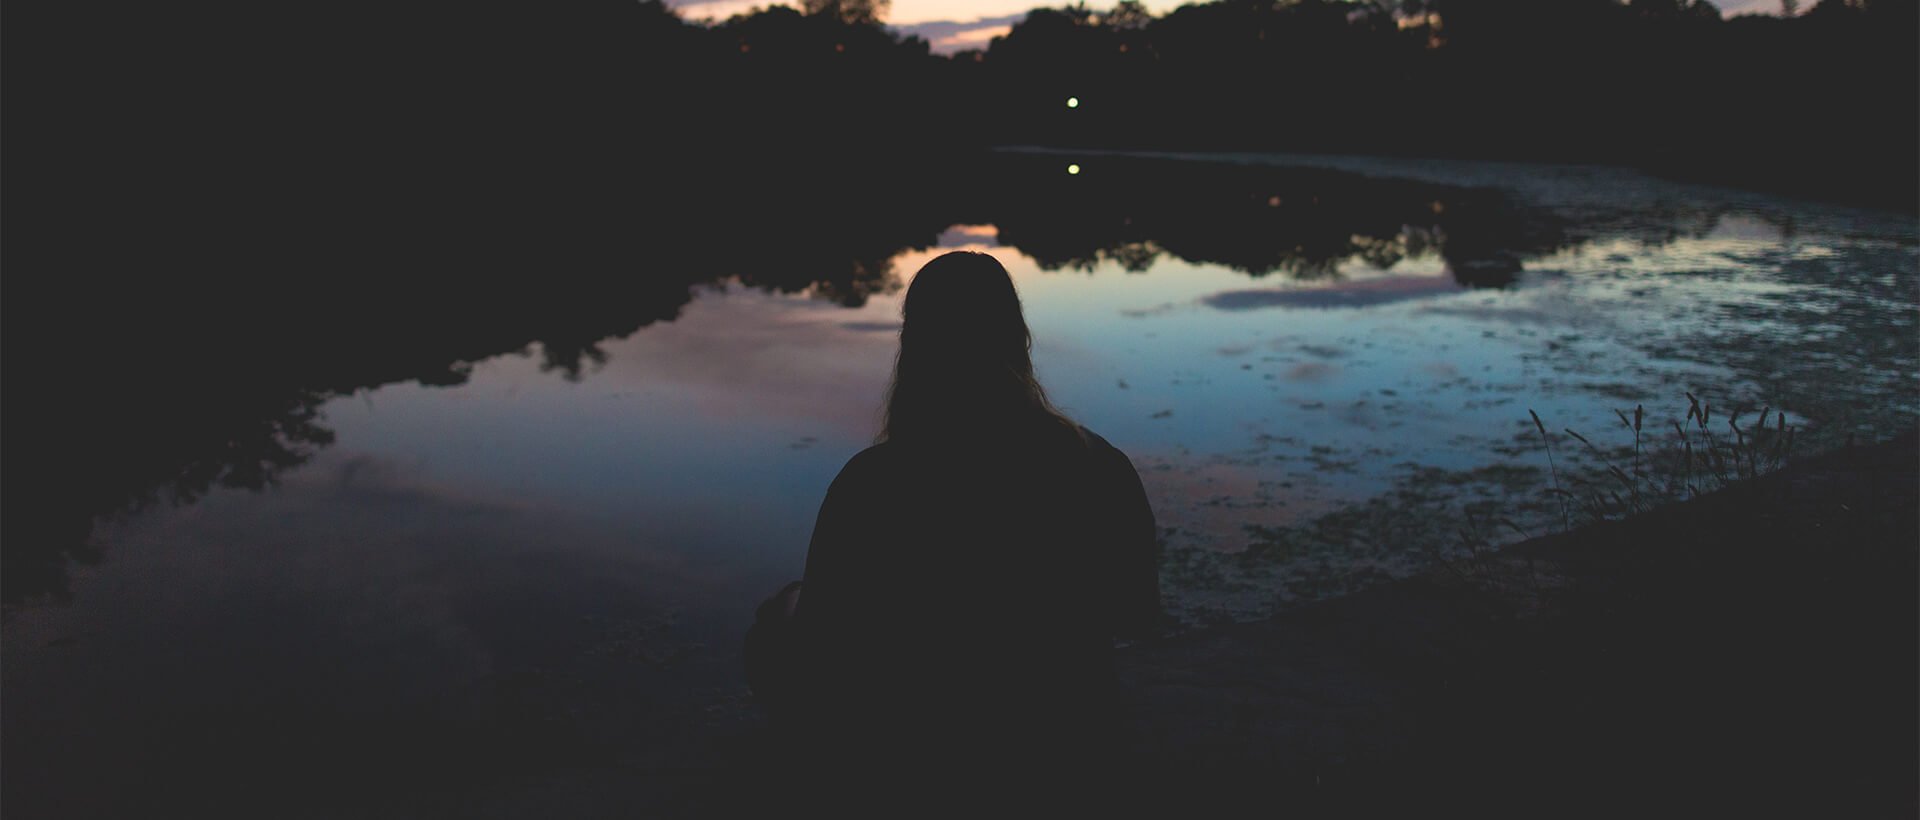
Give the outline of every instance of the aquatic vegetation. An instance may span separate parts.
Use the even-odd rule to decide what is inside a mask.
[[[1580,443],[1592,461],[1568,476],[1569,490],[1560,486],[1556,470],[1552,492],[1564,505],[1571,504],[1586,515],[1586,523],[1598,523],[1649,510],[1667,503],[1687,499],[1780,469],[1790,459],[1799,427],[1789,424],[1786,411],[1763,406],[1755,420],[1744,428],[1739,421],[1747,410],[1738,407],[1722,419],[1727,431],[1717,437],[1713,431],[1713,405],[1688,392],[1685,419],[1669,421],[1675,435],[1650,439],[1645,423],[1647,414],[1643,405],[1614,412],[1631,443],[1604,449],[1576,430],[1563,428],[1564,435]],[[1529,410],[1551,465],[1552,439],[1538,415]],[[1569,517],[1562,525],[1571,530],[1572,522]]]
[[[1791,462],[1802,422],[1768,405],[1750,418],[1747,407],[1724,411],[1688,392],[1685,413],[1661,425],[1643,404],[1612,410],[1621,427],[1590,436],[1569,427],[1556,432],[1536,410],[1528,410],[1529,445],[1546,466],[1504,461],[1469,469],[1447,469],[1403,461],[1391,490],[1285,526],[1245,524],[1245,547],[1229,553],[1169,530],[1163,574],[1171,617],[1180,624],[1200,625],[1261,617],[1294,605],[1352,593],[1377,584],[1438,570],[1478,591],[1530,608],[1548,606],[1561,582],[1524,555],[1507,555],[1502,548],[1537,536],[1625,518],[1775,472]],[[1313,447],[1307,461],[1326,456],[1327,448]]]
[[[1245,548],[1229,553],[1196,545],[1170,531],[1162,571],[1168,609],[1176,622],[1193,625],[1262,617],[1282,608],[1346,594],[1429,570],[1440,560],[1458,560],[1436,549],[1457,539],[1461,531],[1476,531],[1510,516],[1533,521],[1556,511],[1551,502],[1534,493],[1544,478],[1537,467],[1505,463],[1460,470],[1402,463],[1391,490],[1284,527],[1247,523]],[[1491,550],[1475,542],[1472,548]]]
[[[1583,526],[1618,520],[1717,490],[1779,470],[1790,461],[1798,428],[1788,423],[1787,413],[1765,405],[1750,427],[1739,424],[1746,409],[1737,409],[1722,419],[1730,435],[1716,436],[1712,428],[1713,406],[1688,392],[1685,419],[1669,421],[1675,435],[1649,441],[1645,405],[1613,410],[1630,442],[1606,450],[1576,430],[1563,428],[1565,436],[1579,443],[1592,460],[1568,471],[1566,487],[1561,486],[1559,470],[1553,468],[1553,484],[1541,492],[1556,499],[1563,513],[1561,533],[1576,528],[1567,511],[1570,505],[1584,514]],[[1508,517],[1467,509],[1463,511],[1466,525],[1457,531],[1457,549],[1448,552],[1431,543],[1427,551],[1434,564],[1474,589],[1511,595],[1516,592],[1528,594],[1537,605],[1545,594],[1532,557],[1523,555],[1524,583],[1515,584],[1512,562],[1497,554],[1508,531],[1530,540],[1532,534]],[[1553,438],[1538,413],[1528,410],[1542,449],[1552,466]]]

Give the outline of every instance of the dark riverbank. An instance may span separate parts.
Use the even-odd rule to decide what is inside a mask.
[[[1252,809],[1311,807],[1339,815],[1424,807],[1536,816],[1692,815],[1912,816],[1915,810],[1916,672],[1916,438],[1910,433],[1888,442],[1831,453],[1731,489],[1621,522],[1535,539],[1505,550],[1497,566],[1461,577],[1443,571],[1249,624],[1183,635],[1127,653],[1125,671],[1149,795],[1176,806],[1218,802]]]
[[[1920,440],[1907,433],[1887,442],[1833,452],[1721,492],[1624,521],[1538,538],[1507,548],[1492,564],[1458,574],[1444,570],[1288,612],[1267,621],[1201,630],[1131,647],[1120,658],[1128,712],[1129,766],[1108,780],[1116,806],[1155,816],[1386,815],[1415,810],[1500,816],[1912,816],[1916,806],[1916,545],[1920,545]],[[628,770],[626,777],[684,785],[647,790],[679,813],[728,815],[757,790],[758,729],[749,724],[722,745],[722,771],[694,774],[706,754]],[[611,772],[589,791],[625,790]]]

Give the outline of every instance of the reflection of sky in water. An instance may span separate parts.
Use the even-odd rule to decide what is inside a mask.
[[[79,576],[74,607],[23,611],[8,627],[8,657],[53,642],[78,642],[25,677],[9,662],[8,696],[48,703],[52,691],[107,691],[85,671],[107,656],[148,671],[160,698],[189,706],[246,698],[391,700],[417,690],[422,702],[482,703],[509,678],[519,696],[627,704],[644,689],[654,710],[617,727],[694,724],[738,702],[737,642],[759,597],[800,573],[815,508],[836,470],[871,438],[894,350],[901,288],[849,309],[821,299],[721,285],[700,290],[678,318],[605,343],[606,362],[576,383],[539,370],[537,357],[509,356],[476,363],[469,383],[448,389],[403,383],[332,400],[323,411],[339,439],[269,493],[217,491],[197,505],[148,511],[102,528],[112,558]],[[1059,405],[1133,456],[1167,532],[1166,600],[1180,618],[1248,617],[1420,567],[1433,539],[1450,546],[1457,512],[1471,502],[1536,533],[1558,520],[1528,410],[1610,447],[1631,441],[1612,413],[1644,403],[1651,431],[1684,414],[1686,390],[1725,408],[1783,407],[1808,433],[1808,449],[1911,425],[1916,409],[1915,263],[1912,230],[1849,230],[1829,212],[1784,229],[1780,219],[1736,211],[1700,217],[1640,217],[1652,230],[1606,235],[1527,263],[1518,284],[1504,289],[1463,289],[1436,255],[1414,256],[1382,271],[1351,259],[1333,279],[1257,278],[1164,254],[1143,274],[1106,262],[1089,271],[1046,272],[986,226],[954,226],[932,247],[893,260],[901,277],[953,246],[990,250],[1012,269],[1028,311],[1040,375]],[[1559,438],[1560,468],[1581,469],[1580,449]],[[206,687],[207,668],[256,682]],[[203,650],[181,650],[181,637],[219,633]]]
[[[1163,257],[1145,274],[1105,264],[1089,272],[1044,272],[1016,249],[998,246],[992,226],[954,226],[935,248],[903,254],[892,265],[901,277],[953,246],[989,250],[1012,270],[1027,307],[1041,376],[1060,405],[1131,454],[1145,476],[1173,551],[1235,552],[1249,541],[1247,526],[1283,527],[1401,486],[1416,465],[1458,472],[1497,463],[1544,467],[1523,434],[1529,408],[1561,427],[1607,436],[1620,432],[1611,411],[1644,402],[1660,424],[1683,409],[1687,389],[1728,406],[1773,404],[1819,422],[1833,404],[1797,405],[1711,346],[1736,316],[1744,332],[1809,357],[1825,326],[1804,319],[1851,309],[1848,334],[1906,319],[1900,305],[1804,279],[1807,264],[1845,264],[1852,246],[1817,237],[1787,237],[1770,222],[1733,213],[1693,236],[1657,243],[1615,238],[1528,262],[1529,275],[1509,289],[1462,289],[1436,256],[1414,257],[1383,271],[1353,259],[1334,280],[1253,279],[1223,268]],[[743,601],[800,570],[814,508],[838,466],[871,438],[893,351],[902,289],[877,296],[859,308],[723,285],[702,290],[680,318],[606,344],[607,363],[576,384],[539,371],[533,358],[509,356],[477,364],[470,383],[453,389],[398,385],[334,401],[325,411],[340,440],[280,494],[302,494],[318,475],[366,464],[449,493],[513,500],[520,514],[557,522],[540,549],[595,551],[634,560],[655,560],[718,585],[700,594],[662,584],[655,593],[713,611],[704,616],[743,626]],[[1876,364],[1891,378],[1851,384],[1852,391],[1885,389],[1913,371],[1911,339]],[[1548,519],[1508,484],[1495,489],[1520,498],[1503,514],[1541,527]],[[1244,612],[1265,611],[1274,590],[1255,590],[1232,605]],[[1423,554],[1402,544],[1384,570],[1404,571]],[[1220,590],[1184,589],[1176,578],[1167,590],[1176,605]],[[1911,395],[1859,402],[1911,414]],[[576,541],[556,537],[566,527],[593,533]]]
[[[1383,271],[1353,259],[1334,280],[1253,279],[1223,268],[1163,257],[1145,274],[1103,263],[1091,272],[1045,272],[1014,248],[998,246],[992,226],[954,226],[935,248],[903,254],[892,265],[903,278],[935,254],[957,246],[988,250],[1006,262],[1018,282],[1035,334],[1037,367],[1058,403],[1131,454],[1145,476],[1172,548],[1232,552],[1246,546],[1248,525],[1283,526],[1389,490],[1416,465],[1461,471],[1503,461],[1535,468],[1540,454],[1516,443],[1531,408],[1559,427],[1605,436],[1619,432],[1611,411],[1643,402],[1664,426],[1690,390],[1727,406],[1773,404],[1819,422],[1837,401],[1800,407],[1709,345],[1746,333],[1804,357],[1826,355],[1810,342],[1911,321],[1901,303],[1807,277],[1874,243],[1784,236],[1773,223],[1735,213],[1712,221],[1708,230],[1660,244],[1614,238],[1528,262],[1529,274],[1512,289],[1462,289],[1434,255],[1411,258]],[[902,289],[876,296],[859,308],[723,285],[702,290],[680,318],[607,343],[608,362],[576,384],[539,371],[534,358],[511,356],[478,363],[468,384],[452,389],[399,384],[331,402],[324,412],[340,439],[277,493],[290,497],[371,469],[427,488],[421,496],[491,498],[553,529],[516,545],[659,562],[716,584],[709,599],[663,584],[656,594],[692,604],[733,625],[743,625],[743,601],[800,570],[814,508],[839,464],[870,439],[892,357]],[[1913,372],[1911,338],[1854,374],[1884,371],[1882,378],[1826,384],[1828,390],[1885,390]],[[1897,394],[1858,403],[1911,414],[1913,396]],[[1541,525],[1540,511],[1516,502],[1510,515]],[[1906,272],[1881,274],[1893,298]],[[117,539],[140,540],[140,519]],[[1910,260],[1910,245],[1883,249]]]

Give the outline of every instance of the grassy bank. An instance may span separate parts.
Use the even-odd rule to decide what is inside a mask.
[[[1251,624],[1201,632],[1134,649],[1125,659],[1138,757],[1145,770],[1141,799],[1266,810],[1290,807],[1350,815],[1419,807],[1544,816],[1611,816],[1751,812],[1841,816],[1914,815],[1916,787],[1916,546],[1920,541],[1915,436],[1911,432],[1888,442],[1842,450],[1680,504],[1515,545],[1469,577],[1442,571]]]

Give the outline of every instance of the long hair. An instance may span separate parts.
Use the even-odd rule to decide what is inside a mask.
[[[900,345],[888,394],[880,441],[947,441],[1037,426],[1058,426],[1078,434],[1079,427],[1051,404],[1034,374],[1030,356],[1031,338],[1012,279],[998,260],[984,252],[954,251],[927,262],[915,276],[904,300]]]

